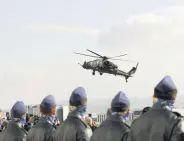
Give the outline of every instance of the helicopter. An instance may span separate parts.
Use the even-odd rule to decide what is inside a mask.
[[[139,63],[137,61],[137,65],[130,70],[131,71],[126,72],[119,69],[117,65],[110,61],[109,62],[110,58],[112,60],[120,60],[125,61],[136,62],[134,61],[118,59],[114,59],[117,57],[121,57],[126,55],[128,54],[118,55],[120,56],[109,57],[103,56],[92,51],[87,49],[87,51],[92,53],[96,55],[96,56],[89,55],[80,53],[73,52],[76,54],[77,54],[90,57],[98,58],[98,59],[86,62],[86,60],[83,64],[77,63],[80,65],[85,69],[90,70],[92,70],[92,75],[95,75],[95,72],[99,72],[101,76],[104,73],[116,75],[123,76],[125,77],[126,82],[128,82],[128,78],[130,77],[134,77],[131,75],[135,74],[136,71]]]

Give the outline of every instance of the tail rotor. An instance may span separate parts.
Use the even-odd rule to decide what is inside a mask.
[[[126,83],[127,81],[128,83],[128,78],[131,77],[132,77],[133,73],[134,75],[137,70],[139,63],[137,63],[136,67],[134,67],[129,71],[127,76],[125,76]]]
[[[137,70],[139,63],[137,63],[136,67],[133,67],[128,73],[130,77],[131,75],[132,77],[133,73],[134,75]]]

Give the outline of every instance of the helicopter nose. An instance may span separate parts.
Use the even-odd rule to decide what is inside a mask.
[[[87,66],[86,60],[83,65],[82,64],[83,68],[84,68],[88,67]]]

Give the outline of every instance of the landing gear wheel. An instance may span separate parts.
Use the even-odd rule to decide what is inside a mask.
[[[128,77],[126,75],[125,79],[127,83],[128,81]]]
[[[93,70],[92,74],[95,75],[95,72]]]

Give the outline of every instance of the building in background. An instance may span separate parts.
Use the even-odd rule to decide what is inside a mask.
[[[101,123],[106,120],[107,116],[106,118],[106,113],[98,113],[97,116],[97,122]]]
[[[41,116],[40,109],[40,104],[36,104],[38,105],[27,105],[26,108],[26,113],[29,114],[36,116],[40,116],[39,117]]]
[[[97,122],[97,113],[89,113],[88,116],[91,117],[94,122]]]
[[[57,114],[56,112],[57,117],[61,123],[62,122],[65,121],[68,115],[69,111],[69,106],[61,106],[63,105],[55,107],[57,108]]]

